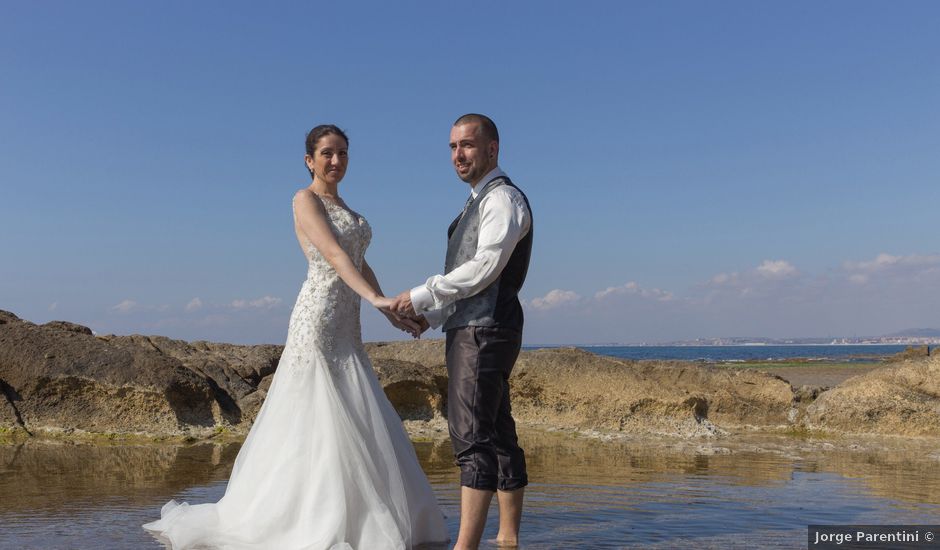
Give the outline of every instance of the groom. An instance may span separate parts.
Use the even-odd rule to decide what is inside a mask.
[[[517,545],[524,489],[528,482],[524,454],[518,443],[510,405],[508,380],[521,347],[523,315],[518,293],[526,277],[532,245],[532,217],[526,197],[498,166],[499,136],[494,122],[482,114],[468,114],[457,119],[450,132],[451,159],[459,178],[470,185],[470,196],[461,214],[450,224],[444,274],[430,277],[425,284],[398,295],[392,308],[400,315],[423,316],[431,327],[442,326],[446,334],[446,360],[449,377],[448,396],[448,425],[456,459],[461,471],[461,518],[456,550],[478,548],[494,492],[498,497],[500,523],[497,542],[502,545]]]

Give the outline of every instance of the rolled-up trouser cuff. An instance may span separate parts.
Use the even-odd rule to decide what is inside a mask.
[[[475,489],[496,492],[498,485],[497,476],[483,473],[478,471],[461,471],[460,478],[460,485]]]
[[[475,471],[460,472],[460,485],[475,489],[489,491],[512,491],[523,488],[528,485],[528,479],[526,474],[521,477],[504,478],[497,479],[497,476],[490,475]]]
[[[499,479],[497,485],[498,490],[503,491],[511,491],[523,488],[528,485],[528,479],[526,474],[520,477],[504,478]]]

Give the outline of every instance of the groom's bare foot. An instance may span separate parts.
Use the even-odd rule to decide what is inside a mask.
[[[518,537],[513,537],[503,536],[498,534],[496,540],[496,546],[499,548],[518,548]]]

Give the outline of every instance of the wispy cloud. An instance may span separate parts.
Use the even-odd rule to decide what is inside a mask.
[[[245,311],[274,309],[283,303],[282,298],[267,295],[254,299],[236,299],[226,304],[213,304],[204,302],[200,297],[193,297],[185,306],[175,308],[168,305],[146,305],[131,299],[126,299],[111,307],[110,311],[123,314],[151,312],[192,314],[203,312],[207,314],[216,315]]]
[[[110,309],[117,312],[122,313],[129,313],[133,311],[138,308],[137,302],[129,299],[125,299],[116,305],[111,307]]]
[[[856,262],[848,261],[843,264],[847,270],[854,271],[873,272],[882,271],[899,268],[902,269],[918,269],[929,268],[940,266],[940,255],[917,255],[897,256],[885,253],[881,253],[871,260]]]
[[[667,288],[624,278],[624,284],[595,288],[555,288],[526,301],[527,337],[538,343],[637,342],[658,342],[689,338],[740,335],[751,336],[810,336],[877,335],[911,327],[940,327],[940,254],[881,254],[867,258],[834,261],[829,267],[804,268],[785,258],[759,258],[749,267],[736,266],[723,272],[702,276],[701,282],[682,288]],[[252,340],[260,326],[276,338],[285,327],[288,310],[283,300],[271,294],[214,303],[196,296],[173,307],[146,305],[129,297],[108,309],[116,318],[111,324],[118,330],[162,334],[189,334],[235,340],[225,334],[240,334],[239,339]]]
[[[265,295],[258,298],[233,300],[220,303],[212,303],[200,297],[193,297],[187,302],[179,302],[174,306],[145,304],[130,297],[107,309],[112,315],[97,324],[96,328],[105,332],[155,334],[190,340],[203,339],[230,342],[279,342],[287,325],[287,314],[282,299],[271,295]]]
[[[542,297],[534,298],[527,304],[536,310],[544,311],[575,307],[588,309],[614,301],[619,297],[633,297],[658,301],[669,301],[675,299],[674,293],[656,288],[643,288],[637,283],[632,281],[620,286],[611,287],[595,292],[591,298],[584,298],[576,292],[571,290],[557,289],[552,290]]]
[[[122,314],[126,314],[140,312],[168,312],[172,310],[170,306],[165,304],[159,305],[144,305],[130,299],[126,299],[110,308],[111,311]]]
[[[919,255],[915,254],[903,256],[881,253],[871,260],[857,261],[847,261],[842,264],[842,271],[846,274],[849,281],[856,285],[865,285],[877,281],[885,284],[896,283],[910,283],[915,284],[920,280],[936,279],[940,274],[940,255]]]
[[[268,309],[276,306],[282,303],[282,299],[266,295],[266,296],[252,300],[239,299],[231,301],[231,307],[238,310],[247,309]]]

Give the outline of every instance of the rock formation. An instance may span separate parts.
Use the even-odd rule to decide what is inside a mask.
[[[833,389],[804,387],[794,390],[785,379],[758,370],[709,367],[687,362],[631,361],[596,355],[573,347],[522,351],[511,380],[514,415],[519,423],[543,428],[686,437],[711,436],[741,430],[816,430],[832,433],[867,433],[940,436],[940,356],[903,361],[848,380]],[[206,437],[219,433],[246,434],[264,399],[283,347],[271,345],[246,346],[198,341],[188,342],[157,336],[96,336],[87,327],[57,320],[40,326],[0,310],[0,431],[37,434],[137,434],[149,437]],[[443,340],[408,341],[365,345],[387,396],[410,428],[423,423],[441,435],[446,413],[447,383]]]
[[[832,389],[823,393],[807,408],[804,422],[807,427],[844,433],[874,433],[890,435],[929,436],[940,436],[940,357],[935,356],[913,359],[886,366],[863,375],[852,378]]]

